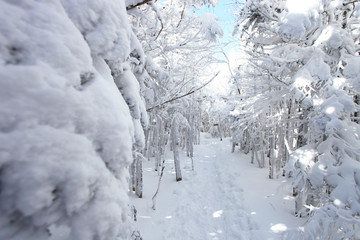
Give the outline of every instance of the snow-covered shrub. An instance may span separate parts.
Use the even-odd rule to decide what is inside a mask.
[[[118,0],[106,1],[88,0],[38,1],[0,1],[0,8],[0,156],[0,239],[42,239],[47,237],[49,226],[58,225],[66,226],[71,229],[69,239],[123,239],[129,237],[128,196],[128,167],[132,160],[132,147],[135,135],[138,143],[142,137],[138,130],[134,132],[134,124],[132,117],[138,118],[139,111],[145,107],[139,105],[140,99],[136,79],[127,76],[121,80],[126,81],[135,89],[126,89],[120,93],[114,81],[109,65],[118,67],[121,71],[131,52],[131,29],[127,19],[124,1]]]

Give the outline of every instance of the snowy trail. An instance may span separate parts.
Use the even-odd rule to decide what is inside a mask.
[[[216,156],[219,149],[212,147],[211,140],[207,140],[209,142],[198,147],[197,152],[205,155],[196,154],[195,158],[196,164],[196,175],[191,179],[186,179],[182,189],[178,195],[179,199],[183,199],[175,210],[174,217],[171,224],[174,225],[168,229],[166,235],[167,239],[250,239],[250,231],[252,226],[249,222],[249,218],[244,211],[242,205],[242,189],[234,185],[231,180],[232,176],[227,174],[230,166],[222,164],[223,159]],[[176,231],[172,230],[177,227],[182,226]]]
[[[283,196],[283,191],[280,194],[277,188],[279,181],[267,181],[263,169],[259,169],[249,163],[248,156],[238,153],[230,154],[230,143],[228,138],[221,142],[217,139],[203,138],[201,145],[196,146],[194,159],[195,171],[190,170],[191,163],[188,158],[182,156],[183,181],[176,183],[170,152],[166,164],[166,168],[157,201],[157,211],[151,209],[152,204],[151,198],[155,191],[158,178],[157,173],[153,171],[152,163],[145,163],[144,182],[148,184],[144,186],[144,198],[134,200],[138,213],[137,227],[140,231],[144,240],[172,239],[176,240],[195,239],[245,239],[280,239],[282,231],[288,228],[299,226],[300,222],[290,214],[290,210],[292,202],[290,197]]]

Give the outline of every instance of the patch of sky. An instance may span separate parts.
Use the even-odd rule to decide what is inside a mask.
[[[238,48],[239,44],[238,37],[236,36],[231,36],[234,30],[236,18],[236,12],[238,12],[244,1],[240,0],[219,0],[218,4],[214,7],[208,5],[204,5],[203,7],[199,9],[193,10],[195,14],[200,15],[204,13],[211,13],[217,16],[219,23],[222,28],[224,32],[223,37],[219,39],[219,44],[222,48],[225,54],[229,55],[231,49]],[[216,57],[222,60],[226,60],[222,52],[216,54]]]

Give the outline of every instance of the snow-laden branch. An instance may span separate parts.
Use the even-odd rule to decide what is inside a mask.
[[[137,7],[148,3],[152,1],[153,0],[145,0],[143,1],[142,1],[136,4],[132,5],[126,6],[126,10],[128,11]]]
[[[197,91],[200,90],[206,86],[216,78],[220,72],[219,70],[210,80],[201,86],[182,95],[171,99],[163,102],[152,107],[147,109],[147,112],[149,112],[166,104],[179,99],[192,94]]]
[[[262,67],[251,61],[248,62],[253,66],[254,66],[254,68],[260,72],[262,71],[260,70],[264,70],[266,74],[272,78],[273,79],[287,86],[290,86],[290,84],[283,81],[279,78],[273,74],[267,69]]]

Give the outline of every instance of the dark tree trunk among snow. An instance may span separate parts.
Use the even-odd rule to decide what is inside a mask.
[[[275,171],[275,163],[276,159],[275,152],[275,141],[274,136],[270,136],[269,141],[269,173],[269,177],[270,179],[274,179]]]
[[[143,190],[143,169],[142,167],[143,157],[139,155],[141,154],[137,154],[136,159],[136,175],[135,194],[140,198],[142,198]]]

